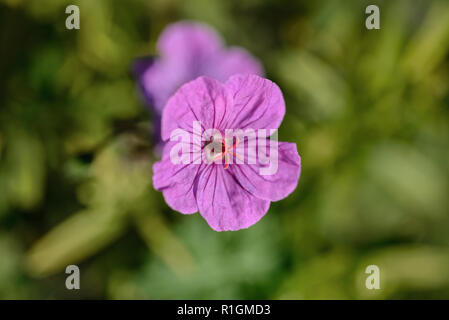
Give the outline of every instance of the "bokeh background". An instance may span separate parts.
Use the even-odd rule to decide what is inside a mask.
[[[95,299],[368,299],[449,298],[449,1],[388,1],[170,0],[34,0],[0,0],[0,298],[29,299]],[[273,204],[264,219],[246,231],[218,233],[210,229],[199,214],[186,216],[171,211],[151,185],[151,164],[157,159],[151,139],[151,118],[140,98],[130,67],[136,57],[156,54],[155,42],[166,25],[184,18],[209,23],[222,34],[228,45],[244,46],[262,61],[268,78],[279,84],[286,98],[287,114],[279,132],[279,140],[296,142],[304,164],[299,186],[288,198]],[[65,266],[76,263],[81,269],[81,290],[68,291],[65,287]],[[81,30],[65,29],[65,6],[76,3],[81,10]],[[381,30],[368,31],[365,27],[365,7],[377,3],[381,14]],[[366,290],[364,269],[372,263],[380,267],[381,290]]]

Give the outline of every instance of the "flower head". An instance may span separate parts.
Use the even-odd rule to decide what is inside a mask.
[[[285,104],[279,87],[271,81],[255,75],[233,75],[224,84],[214,79],[202,76],[182,86],[169,100],[162,114],[162,127],[161,134],[165,144],[162,159],[153,165],[153,186],[162,192],[167,203],[173,209],[185,214],[190,214],[198,211],[215,231],[237,230],[251,226],[261,219],[268,210],[271,201],[277,201],[286,197],[297,187],[301,169],[301,163],[295,143],[279,142],[269,137],[279,128],[285,113]]]
[[[220,36],[210,27],[204,24],[182,21],[168,26],[159,37],[157,45],[161,57],[155,58],[146,58],[135,61],[134,70],[144,94],[150,105],[154,107],[156,114],[160,114],[168,99],[181,85],[203,75],[211,77],[220,81],[226,81],[232,74],[243,73],[262,75],[263,71],[259,61],[242,48],[236,47],[226,48]]]

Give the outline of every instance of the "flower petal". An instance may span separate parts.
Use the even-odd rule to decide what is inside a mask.
[[[194,132],[193,123],[200,120],[202,129],[217,128],[219,123],[226,117],[226,110],[230,100],[226,90],[222,84],[216,80],[206,77],[200,77],[183,85],[169,100],[163,111],[162,122],[162,139],[165,141],[169,139],[172,132],[177,129],[182,129],[192,133]]]
[[[295,190],[300,176],[301,168],[301,160],[295,143],[278,142],[277,171],[271,175],[260,175],[260,169],[269,167],[269,164],[262,165],[259,161],[255,164],[232,164],[229,168],[242,186],[250,193],[259,198],[272,201],[277,201],[286,197]],[[268,156],[269,146],[266,154]],[[274,157],[272,161],[277,161]]]
[[[223,47],[223,42],[220,36],[210,27],[204,24],[186,21],[182,21],[177,23],[172,24],[165,29],[159,38],[157,46],[160,53],[164,58],[175,64],[195,66],[197,62],[208,58]]]
[[[140,82],[146,96],[152,103],[158,112],[160,113],[164,107],[169,97],[183,84],[202,74],[203,64],[222,48],[222,41],[218,34],[211,28],[202,24],[183,21],[169,26],[164,30],[158,40],[158,49],[160,54],[160,58],[156,60],[143,71],[138,69]],[[137,64],[137,68],[143,64]]]
[[[204,68],[204,75],[206,75],[216,79],[224,83],[233,75],[238,74],[252,74],[261,76],[264,74],[262,65],[258,59],[257,59],[244,49],[237,47],[233,47],[229,49],[221,51],[214,56],[212,60],[208,62]]]
[[[158,59],[145,70],[139,77],[140,84],[143,89],[145,95],[149,101],[154,107],[157,113],[161,113],[168,99],[176,89],[178,87],[183,83],[188,75],[188,71],[184,70],[184,71],[180,68],[176,69],[162,59]]]
[[[219,231],[235,231],[241,229],[250,227],[261,219],[269,209],[270,201],[260,199],[255,197],[244,189],[238,182],[231,172],[225,169],[220,165],[210,164],[202,173],[198,180],[197,197],[198,206],[200,213],[205,219],[212,229]]]
[[[157,113],[161,113],[169,97],[183,84],[194,79],[199,76],[209,76],[223,82],[236,73],[263,74],[262,67],[259,61],[245,50],[237,47],[226,50],[220,36],[210,27],[203,24],[184,21],[168,26],[159,37],[158,46],[160,57],[151,61],[140,59],[134,64],[134,70],[149,104],[154,107]]]
[[[170,151],[176,142],[169,141],[164,147],[163,158],[153,165],[153,185],[156,190],[162,191],[166,202],[173,209],[185,214],[189,214],[197,212],[198,210],[195,194],[195,185],[197,182],[197,178],[203,169],[205,164],[173,164],[170,158]]]
[[[281,91],[277,85],[271,81],[255,75],[234,75],[227,81],[225,85],[229,93],[233,98],[232,115],[221,129],[232,129],[236,128],[243,129],[250,128],[255,130],[260,129],[277,129],[282,121],[285,113],[285,103]]]

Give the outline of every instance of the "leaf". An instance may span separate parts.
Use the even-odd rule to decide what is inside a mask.
[[[127,214],[133,210],[138,202],[146,197],[145,191],[150,184],[149,171],[150,164],[146,161],[131,160],[127,158],[126,150],[122,148],[127,139],[123,137],[95,157],[92,167],[92,181],[84,184],[80,194],[89,208],[75,214],[57,226],[35,243],[27,254],[26,262],[27,268],[33,276],[44,276],[63,270],[67,265],[77,263],[94,254],[122,235],[128,225],[126,220]]]
[[[449,279],[447,276],[447,271],[449,267],[449,254],[446,248],[433,246],[405,244],[379,249],[366,256],[359,264],[359,271],[355,279],[358,297],[362,299],[371,298],[387,298],[395,295],[401,292],[410,292],[416,290],[428,290],[441,288],[449,285]],[[372,264],[379,266],[380,276],[380,290],[367,290],[365,286],[365,280],[367,276],[364,271],[367,266]]]
[[[424,21],[418,32],[411,41],[406,54],[403,64],[406,69],[410,71],[416,80],[419,80],[432,70],[444,59],[449,47],[449,3],[444,1],[435,1],[428,12]]]
[[[305,51],[300,51],[296,52],[292,51],[281,55],[278,59],[278,76],[296,97],[299,101],[307,99],[310,103],[309,110],[311,114],[320,119],[326,119],[334,117],[342,113],[345,106],[345,95],[347,91],[346,84],[333,68],[316,56]]]
[[[42,144],[40,140],[36,138],[33,134],[22,129],[10,127],[10,131],[7,141],[10,142],[14,141],[14,143],[9,143],[9,148],[5,151],[4,175],[8,185],[10,201],[19,207],[25,209],[29,209],[33,208],[39,204],[43,195],[43,189],[45,177],[45,156]]]
[[[123,219],[109,213],[87,211],[83,211],[75,214],[53,229],[37,242],[33,246],[26,256],[25,264],[27,269],[31,275],[42,277],[62,270],[68,265],[78,263],[100,250],[123,234],[126,229],[126,224]]]

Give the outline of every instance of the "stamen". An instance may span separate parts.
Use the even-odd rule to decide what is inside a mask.
[[[231,158],[232,157],[234,156],[241,160],[242,160],[236,153],[234,150],[238,144],[239,140],[236,136],[236,140],[235,143],[231,146],[229,146],[229,145],[225,139],[221,139],[220,144],[221,142],[221,146],[216,144],[214,146],[212,143],[213,141],[209,142],[209,144],[205,146],[209,150],[214,153],[214,154],[211,159],[213,161],[217,161],[224,158],[224,169],[227,169],[229,167]],[[219,149],[221,152],[216,153],[215,150]]]
[[[229,155],[227,154],[225,154],[225,164],[224,169],[227,169],[229,166],[229,157],[228,159]]]
[[[241,160],[235,152],[233,151],[236,147],[239,141],[239,140],[236,136],[236,141],[232,146],[231,148],[227,148],[225,139],[222,140],[222,144],[223,156],[225,158],[225,162],[224,169],[226,169],[229,167],[230,161],[230,156],[235,156],[239,158]]]

